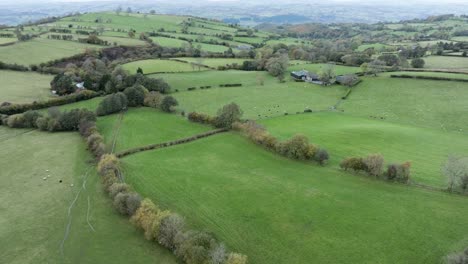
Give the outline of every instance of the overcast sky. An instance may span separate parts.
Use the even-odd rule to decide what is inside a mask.
[[[467,0],[390,0],[392,1],[386,0],[331,0],[334,2],[352,2],[361,3],[365,2],[367,3],[386,4],[390,3],[394,4],[403,3],[418,3],[422,4],[427,3],[437,3],[441,4],[448,3],[467,3]],[[105,2],[103,1],[112,2],[131,2],[133,1],[107,0],[46,0],[0,0],[0,3],[14,3],[18,4],[23,3],[38,3],[45,2],[43,3],[52,2]],[[264,0],[242,0],[244,2],[254,3],[257,2],[265,3],[269,2],[273,3],[277,3],[278,0],[270,0],[272,1]],[[240,0],[198,0],[198,2],[235,2]],[[144,0],[144,2],[152,2],[154,1],[148,0]],[[177,0],[173,0],[170,2],[177,2]],[[306,2],[316,2],[312,0]],[[153,2],[159,2],[158,0]],[[162,0],[167,1],[169,0]]]

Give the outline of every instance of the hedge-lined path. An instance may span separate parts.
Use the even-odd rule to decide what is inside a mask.
[[[115,155],[119,158],[120,158],[133,154],[140,152],[157,149],[169,147],[175,145],[183,144],[214,135],[225,132],[229,131],[228,130],[227,128],[220,128],[222,129],[217,129],[213,130],[203,133],[188,137],[172,141],[155,144],[148,145],[140,147],[133,148],[120,152]]]

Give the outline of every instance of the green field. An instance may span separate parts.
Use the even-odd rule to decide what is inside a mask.
[[[0,102],[20,103],[24,103],[43,100],[48,98],[51,96],[50,89],[50,82],[54,76],[50,75],[43,75],[35,73],[0,70],[0,79],[2,82],[0,89]]]
[[[288,67],[288,71],[306,70],[311,72],[318,73],[327,65],[325,64],[301,64],[299,65],[295,65]],[[361,69],[358,67],[353,67],[337,65],[333,65],[336,74],[339,75],[355,73],[361,72]]]
[[[425,68],[434,69],[452,69],[468,71],[468,58],[461,57],[445,56],[429,56],[423,58],[425,61]]]
[[[0,240],[4,242],[0,254],[3,263],[19,264],[28,263],[147,263],[176,264],[172,254],[143,239],[141,233],[113,210],[111,202],[103,192],[99,179],[95,172],[94,165],[86,163],[92,158],[85,149],[82,139],[77,133],[48,133],[0,127],[1,154],[0,167],[0,197],[4,202],[1,207],[0,226]],[[65,235],[69,223],[69,235]],[[67,215],[70,208],[70,217]]]
[[[173,38],[161,37],[152,37],[150,38],[154,41],[153,42],[161,46],[166,47],[180,48],[181,47],[184,45],[188,45],[188,43],[187,41]]]
[[[15,63],[28,66],[31,64],[37,64],[65,57],[69,57],[83,52],[88,48],[99,49],[103,47],[103,46],[92,45],[69,41],[54,40],[43,38],[37,38],[32,40],[24,42],[20,42],[16,44],[2,47],[0,47],[0,61],[8,63]]]
[[[226,71],[212,71],[192,72],[178,73],[156,74],[149,75],[149,77],[158,78],[162,78],[171,85],[172,88],[181,91],[185,91],[189,87],[193,87],[208,86],[217,87],[221,84],[241,83],[245,86],[254,86],[259,85],[259,80],[263,79],[266,85],[277,85],[277,80],[273,78],[265,72],[228,70]]]
[[[3,44],[12,43],[17,41],[17,38],[0,38],[0,45]]]
[[[353,88],[353,92],[341,105],[338,109],[343,109],[345,113],[366,117],[372,117],[382,118],[386,121],[394,122],[450,131],[459,131],[465,133],[468,131],[468,123],[464,117],[468,111],[468,104],[465,103],[468,99],[467,83],[446,81],[419,80],[409,79],[391,78],[383,77],[370,77],[366,78],[359,84]]]
[[[308,263],[312,260],[317,263],[438,263],[447,252],[461,249],[467,241],[468,218],[466,198],[397,184],[392,184],[346,173],[329,166],[325,167],[289,160],[264,150],[236,134],[224,134],[169,148],[132,155],[123,159],[128,182],[145,195],[154,198],[162,205],[189,217],[188,221],[193,227],[210,230],[230,247],[249,256],[250,263]],[[185,164],[180,167],[173,164]]]
[[[197,63],[211,67],[216,68],[220,66],[223,66],[235,64],[242,65],[244,61],[248,60],[249,59],[235,58],[178,58],[176,59],[181,60],[193,63]]]
[[[99,118],[98,128],[103,135],[110,150],[115,138],[115,152],[119,152],[127,149],[174,140],[187,137],[209,131],[211,127],[189,122],[184,118],[178,115],[165,113],[151,108],[139,108],[137,109],[132,109],[125,113],[120,124],[118,115],[113,115]]]
[[[375,49],[377,51],[386,50],[384,49],[391,48],[391,46],[384,44],[380,43],[376,43],[374,44],[366,44],[360,45],[357,49],[357,51],[361,51],[361,52],[371,48]]]
[[[331,165],[336,167],[343,158],[351,156],[364,156],[374,153],[381,153],[386,159],[388,163],[397,162],[412,161],[412,177],[416,182],[441,187],[446,187],[446,180],[440,172],[440,167],[450,154],[461,154],[465,152],[468,135],[462,135],[458,133],[448,133],[438,130],[414,127],[414,126],[396,124],[379,120],[349,116],[339,113],[315,113],[268,119],[261,122],[272,134],[280,138],[285,139],[290,137],[297,133],[304,134],[314,142],[326,148],[331,154]]]
[[[207,68],[194,66],[188,63],[185,63],[172,60],[149,59],[147,60],[141,60],[128,63],[121,66],[130,73],[136,73],[139,66],[143,70],[144,74],[156,73],[161,72],[183,72],[198,71],[202,71],[207,70]]]
[[[224,105],[233,102],[238,103],[244,112],[244,117],[256,119],[282,115],[286,113],[291,114],[298,112],[302,112],[306,109],[319,110],[326,110],[336,104],[338,100],[345,92],[345,87],[336,85],[327,87],[312,84],[289,81],[285,83],[280,83],[275,79],[269,76],[258,74],[264,78],[264,85],[258,85],[257,72],[243,72],[230,71],[224,72],[213,71],[200,73],[200,77],[195,74],[174,74],[172,80],[165,75],[158,75],[169,81],[172,87],[182,91],[191,86],[202,85],[213,85],[211,89],[198,89],[194,91],[186,91],[172,94],[179,102],[178,110],[185,110],[185,112],[197,111],[213,115]],[[243,87],[216,87],[215,85],[221,83],[243,83]],[[181,76],[185,79],[177,79]],[[193,76],[195,81],[191,81]],[[183,87],[182,90],[177,87]]]

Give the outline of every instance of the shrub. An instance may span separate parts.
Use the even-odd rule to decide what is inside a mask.
[[[127,193],[130,191],[130,187],[128,184],[122,183],[115,183],[110,186],[108,190],[110,198],[113,199],[120,193]]]
[[[141,197],[136,193],[129,193],[121,191],[115,195],[113,204],[119,213],[123,215],[132,216],[138,208],[140,204],[141,200]]]
[[[78,130],[81,136],[85,137],[85,138],[91,135],[92,134],[97,132],[97,130],[96,123],[92,121],[81,121],[79,125]]]
[[[384,163],[384,159],[382,155],[378,154],[371,154],[366,157],[363,161],[365,165],[365,169],[366,171],[369,175],[377,177],[377,176],[381,175],[383,169]]]
[[[59,130],[68,131],[74,131],[78,130],[79,126],[80,123],[83,122],[88,121],[92,121],[92,122],[96,121],[96,117],[94,113],[86,109],[73,109],[69,111],[65,111],[60,114],[57,119],[61,128],[55,128],[51,129],[51,127],[49,127],[49,131],[55,131]]]
[[[143,105],[145,97],[145,88],[141,85],[134,85],[134,86],[126,88],[124,91],[125,96],[126,95],[128,102],[128,106],[132,106],[134,107]]]
[[[72,93],[76,90],[73,84],[72,78],[68,75],[63,74],[65,73],[61,73],[57,75],[56,75],[50,84],[53,91],[54,89],[58,95],[63,95]]]
[[[247,264],[247,256],[237,253],[230,253],[228,256],[226,263],[227,264]]]
[[[204,232],[194,231],[189,231],[184,233],[180,232],[176,235],[175,240],[176,248],[175,252],[178,257],[184,260],[185,263],[189,264],[208,263],[210,257],[210,253],[213,247],[216,243],[212,236]]]
[[[213,247],[210,253],[210,262],[208,263],[215,264],[223,264],[226,262],[227,258],[227,254],[225,246],[221,243],[222,244],[218,244]]]
[[[462,252],[451,254],[448,257],[447,255],[446,263],[449,264],[468,264],[468,248]]]
[[[348,157],[341,161],[340,166],[340,167],[346,171],[349,169],[350,169],[356,172],[359,171],[366,171],[367,169],[363,159],[360,157]]]
[[[160,108],[164,97],[163,96],[163,95],[158,92],[155,92],[153,91],[146,94],[144,100],[144,106],[155,108]]]
[[[322,166],[326,164],[329,159],[329,155],[327,151],[328,150],[322,149],[324,148],[319,148],[316,152],[314,156],[314,160],[318,162]]]
[[[120,160],[113,154],[107,154],[102,156],[98,164],[97,168],[100,175],[104,175],[105,174],[109,171],[111,171],[115,173],[119,170],[120,164]]]
[[[171,250],[175,250],[175,238],[178,233],[183,231],[185,224],[183,218],[176,214],[170,214],[162,219],[159,230],[158,241],[161,245]]]
[[[131,222],[144,231],[144,235],[147,240],[157,240],[159,232],[159,228],[161,224],[162,219],[171,214],[169,211],[165,211],[159,210],[155,204],[149,199],[145,199],[141,202],[140,206],[131,219]]]
[[[17,114],[15,115],[9,116],[6,123],[8,127],[13,128],[24,128],[25,120],[24,115],[22,114]]]
[[[290,139],[284,142],[277,144],[277,148],[279,153],[283,155],[293,159],[304,160],[309,160],[313,158],[317,150],[317,147],[311,144],[309,144],[309,140],[303,135],[295,135]]]
[[[188,114],[188,120],[192,122],[196,122],[204,124],[210,124],[214,125],[216,121],[216,118],[210,116],[202,113],[192,112]]]
[[[96,114],[99,116],[102,116],[110,114],[121,111],[127,108],[128,102],[127,96],[123,93],[119,92],[114,94],[108,95],[100,102],[96,110]]]
[[[416,58],[411,61],[411,66],[414,68],[424,68],[425,62],[422,58]]]
[[[178,103],[176,99],[174,97],[170,96],[166,96],[162,101],[161,106],[161,110],[163,110],[165,112],[173,112],[174,110],[173,108],[178,105]]]
[[[410,178],[410,171],[411,163],[409,162],[404,162],[406,163],[398,164],[391,164],[387,166],[386,179],[392,181],[397,181],[403,183],[408,183],[408,182]]]
[[[216,120],[216,126],[219,127],[231,128],[233,123],[239,121],[242,116],[243,112],[242,111],[238,105],[234,103],[231,103],[224,106],[220,109],[218,110],[218,114]]]
[[[453,192],[454,188],[459,188],[464,192],[466,191],[468,184],[468,157],[458,157],[450,155],[442,168],[442,173],[446,176],[448,184],[448,190]]]

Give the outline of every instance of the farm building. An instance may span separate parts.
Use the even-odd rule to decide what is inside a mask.
[[[317,83],[321,83],[317,74],[313,73],[311,73],[305,70],[300,70],[302,71],[295,71],[291,72],[291,76],[294,80],[299,81],[303,81]]]

